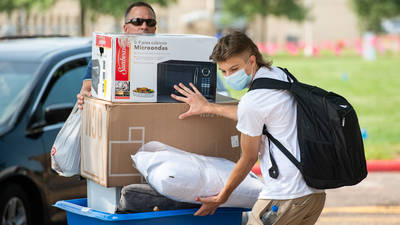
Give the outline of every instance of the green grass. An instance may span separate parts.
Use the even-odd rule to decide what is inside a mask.
[[[361,128],[366,130],[368,136],[364,141],[365,150],[367,159],[387,159],[400,158],[400,55],[390,54],[383,56],[378,56],[377,60],[371,62],[365,61],[354,53],[350,52],[344,52],[343,56],[337,57],[328,53],[324,53],[319,57],[290,56],[285,54],[276,55],[270,58],[275,66],[285,67],[295,75],[299,81],[318,86],[327,90],[335,92],[345,97],[353,106],[356,110],[359,120]],[[232,96],[239,99],[246,91],[237,92],[233,90],[229,90]]]

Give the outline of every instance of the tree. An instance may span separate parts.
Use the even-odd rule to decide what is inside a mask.
[[[0,3],[0,12],[6,12],[7,14],[11,14],[13,10],[22,9],[27,10],[27,11],[31,10],[34,6],[38,6],[41,9],[45,9],[52,5],[56,0],[1,0]]]
[[[383,31],[381,24],[382,20],[394,18],[400,16],[400,0],[380,0],[378,1],[374,0],[350,0],[354,10],[359,18],[359,23],[363,31],[371,31],[377,33],[382,33]]]
[[[262,15],[262,20],[261,29],[267,31],[266,20],[269,15],[274,15],[280,17],[285,17],[291,20],[299,21],[303,21],[305,19],[308,12],[307,8],[304,6],[301,0],[249,0],[245,1],[241,0],[223,0],[223,9],[231,13],[234,17],[238,17],[243,16],[249,21],[253,21],[256,15]],[[261,39],[264,43],[266,40],[266,32],[261,32]]]
[[[123,18],[127,7],[135,1],[129,0],[117,0],[119,1],[111,0],[79,0],[81,9],[81,35],[85,35],[85,20],[89,15],[91,19],[95,20],[97,16],[101,14],[105,14],[113,16],[115,19],[119,19]],[[152,4],[157,4],[164,7],[168,5],[170,2],[174,2],[177,0],[148,0],[147,3]]]
[[[49,7],[57,0],[1,0],[0,3],[0,12],[6,12],[9,19],[10,17],[12,12],[16,10],[22,10],[25,12],[25,16],[24,20],[25,20],[30,17],[29,16],[30,12],[32,8],[37,7],[41,10],[47,9]],[[22,24],[18,23],[17,24],[17,33],[20,33],[22,29]]]
[[[80,19],[81,35],[85,35],[85,22],[87,18],[96,19],[98,15],[103,14],[112,15],[114,18],[119,19],[123,18],[125,11],[128,6],[134,2],[134,0],[117,0],[119,1],[111,0],[79,0],[80,10]],[[33,7],[38,7],[41,9],[46,9],[54,4],[58,0],[0,0],[0,12],[6,12],[9,16],[15,10],[25,10],[28,14]],[[157,4],[161,6],[167,6],[169,2],[174,2],[177,0],[149,0],[145,2],[147,2],[150,4]]]

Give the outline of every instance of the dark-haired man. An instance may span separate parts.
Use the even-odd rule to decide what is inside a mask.
[[[147,33],[154,34],[156,31],[156,16],[155,12],[151,6],[145,2],[140,1],[132,4],[127,8],[125,15],[123,29],[124,33],[129,34],[136,34]],[[79,109],[83,109],[84,99],[85,96],[91,96],[91,90],[92,82],[91,78],[92,62],[90,61],[83,81],[81,90],[79,94],[77,94],[77,100]]]

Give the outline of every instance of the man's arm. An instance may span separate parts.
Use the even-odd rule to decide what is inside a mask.
[[[77,100],[78,106],[82,111],[84,102],[84,97],[85,97],[91,96],[91,90],[92,80],[84,80],[82,84],[82,87],[80,93],[77,94]]]
[[[258,159],[258,153],[260,145],[261,136],[257,136],[253,137],[241,133],[241,141],[242,153],[240,158],[236,164],[227,181],[224,187],[218,195],[204,198],[197,197],[196,200],[202,203],[201,207],[194,215],[202,216],[209,215],[213,215],[217,208],[222,204],[226,202],[231,194],[234,190],[245,178],[251,170],[254,165]]]
[[[190,85],[193,90],[190,89],[181,83],[180,82],[179,86],[175,85],[174,88],[185,97],[178,96],[171,93],[171,97],[179,101],[184,102],[190,105],[190,107],[188,111],[180,115],[178,118],[183,119],[190,116],[206,113],[214,114],[229,118],[236,121],[237,119],[237,106],[216,104],[208,102],[207,100],[198,90],[191,82]]]
[[[219,115],[233,120],[236,121],[237,121],[237,105],[226,105],[216,104],[210,103],[210,111],[207,113]]]

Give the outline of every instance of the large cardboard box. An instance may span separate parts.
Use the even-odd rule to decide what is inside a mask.
[[[130,156],[135,153],[144,144],[151,141],[158,141],[177,148],[190,152],[208,156],[221,157],[234,161],[238,160],[240,156],[239,133],[236,129],[236,121],[213,115],[205,115],[193,116],[180,121],[177,116],[188,110],[188,105],[183,103],[114,103],[93,98],[87,98],[82,112],[81,141],[81,175],[106,187],[119,187],[134,183],[141,183],[146,181],[134,167]],[[217,99],[218,104],[237,104],[236,100],[227,98],[223,100]]]
[[[217,41],[215,37],[199,35],[177,35],[167,34],[145,35],[101,33],[93,32],[92,55],[92,96],[101,99],[114,102],[157,102],[158,88],[158,81],[157,77],[160,70],[169,67],[170,68],[179,66],[182,74],[185,69],[189,76],[180,80],[193,79],[194,83],[198,83],[199,90],[205,89],[203,94],[211,92],[215,94],[216,70],[216,66],[209,58]],[[200,65],[197,63],[206,63],[208,66]],[[212,71],[212,75],[208,76]]]

